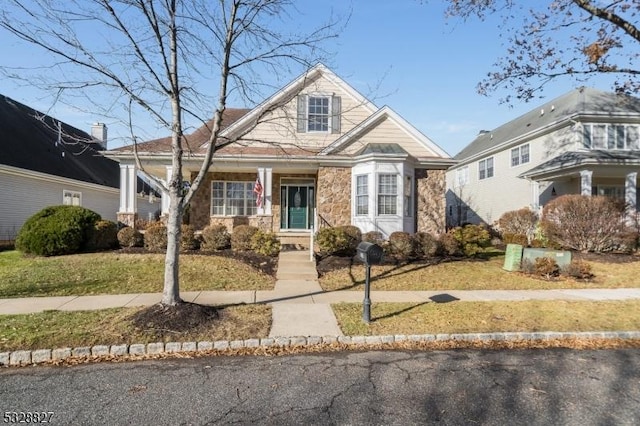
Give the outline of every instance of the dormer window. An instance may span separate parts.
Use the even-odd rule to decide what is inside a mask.
[[[341,129],[341,99],[339,96],[323,95],[313,95],[299,95],[297,98],[297,131],[300,133],[310,132],[331,133],[340,133]]]

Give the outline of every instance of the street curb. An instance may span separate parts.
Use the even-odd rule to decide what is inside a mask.
[[[256,339],[189,342],[158,342],[143,344],[96,345],[91,347],[21,350],[0,353],[0,367],[35,365],[74,359],[79,360],[96,358],[108,356],[112,358],[139,357],[148,355],[228,352],[232,350],[264,348],[310,348],[326,345],[342,344],[365,349],[372,346],[389,345],[397,343],[417,342],[476,342],[487,343],[491,342],[540,341],[569,340],[573,339],[590,340],[640,340],[640,331],[592,332],[517,332],[449,334],[393,335],[371,336],[313,336],[277,337]]]

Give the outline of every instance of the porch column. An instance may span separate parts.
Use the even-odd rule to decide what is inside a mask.
[[[581,195],[591,196],[592,194],[592,177],[593,171],[589,170],[582,170],[584,171],[580,171],[581,181]]]
[[[161,216],[167,216],[169,212],[169,207],[170,203],[169,194],[165,189],[161,189]],[[173,170],[172,166],[166,166],[166,173],[165,186],[168,186],[172,178],[172,174]]]
[[[262,205],[258,207],[258,215],[272,215],[272,168],[258,168],[258,177],[261,183],[263,188],[262,197]]]
[[[625,182],[625,198],[626,208],[628,209],[628,213],[630,217],[635,217],[637,213],[637,196],[636,192],[637,172],[631,172],[626,175]]]
[[[120,164],[120,203],[119,210],[117,214],[117,220],[128,226],[134,226],[137,212],[137,170],[135,165],[131,164]]]
[[[532,195],[532,211],[538,212],[540,205],[540,183],[537,181],[531,181]]]

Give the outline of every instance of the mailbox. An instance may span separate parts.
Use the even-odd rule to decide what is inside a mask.
[[[367,242],[361,242],[357,247],[357,255],[359,259],[367,265],[379,264],[382,261],[383,251],[382,247],[373,243]]]

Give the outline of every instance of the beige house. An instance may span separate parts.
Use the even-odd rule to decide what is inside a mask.
[[[447,153],[387,106],[378,108],[325,66],[320,64],[312,68],[252,110],[229,109],[225,111],[220,139],[243,135],[239,141],[216,150],[206,179],[191,203],[189,221],[197,230],[214,223],[222,223],[231,228],[239,224],[250,224],[277,233],[280,237],[305,236],[324,226],[357,225],[363,232],[378,231],[386,236],[395,231],[441,233],[445,227],[445,170],[454,163]],[[118,160],[121,168],[121,201],[119,213],[120,220],[131,222],[137,213],[131,199],[130,181],[137,171],[131,146],[110,151],[107,155]],[[169,137],[139,144],[137,150],[145,171],[161,178],[172,174]],[[191,181],[201,164],[210,132],[207,124],[185,138],[184,177]],[[165,199],[163,213],[168,208]]]
[[[640,168],[640,99],[628,96],[605,92],[590,88],[579,88],[553,100],[493,130],[480,132],[476,139],[454,157],[459,162],[447,172],[447,226],[457,226],[464,223],[494,223],[505,212],[527,207],[537,211],[553,198],[565,194],[602,195],[618,197],[625,200],[630,212],[637,212],[637,198],[638,172]]]

